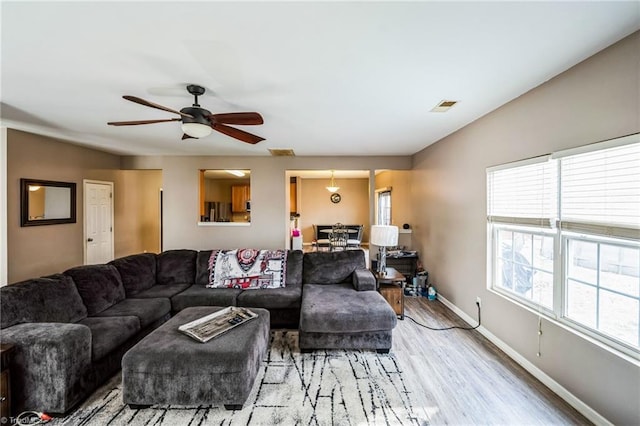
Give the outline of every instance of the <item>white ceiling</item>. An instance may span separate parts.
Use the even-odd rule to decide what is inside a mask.
[[[1,118],[4,126],[47,135],[117,153],[148,155],[269,155],[266,148],[292,148],[298,156],[337,155],[411,155],[540,84],[640,28],[640,2],[194,2],[2,2]],[[216,132],[203,139],[182,141],[178,122],[125,127],[106,126],[108,121],[172,118],[176,116],[124,100],[121,95],[132,95],[176,109],[191,105],[193,99],[183,87],[194,82],[209,89],[199,104],[213,112],[259,111],[266,124],[241,128],[267,139],[254,147]],[[448,113],[433,113],[428,110],[444,99],[460,101]]]

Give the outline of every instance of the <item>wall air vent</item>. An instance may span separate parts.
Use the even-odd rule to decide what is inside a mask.
[[[431,112],[445,112],[458,103],[458,101],[448,100],[443,100],[432,109]]]
[[[268,149],[272,156],[295,156],[293,149]]]

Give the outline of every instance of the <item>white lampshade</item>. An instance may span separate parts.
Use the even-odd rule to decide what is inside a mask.
[[[212,133],[212,129],[211,126],[199,123],[182,123],[182,129],[185,134],[194,138],[198,138],[205,137]]]
[[[370,240],[370,244],[383,247],[396,246],[398,242],[398,227],[389,225],[374,225],[371,227]]]

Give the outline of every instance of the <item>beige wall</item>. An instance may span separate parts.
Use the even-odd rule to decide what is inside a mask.
[[[120,157],[110,154],[65,143],[46,137],[9,129],[7,135],[7,282],[12,283],[33,277],[60,272],[83,263],[83,179],[88,179],[114,182],[114,245],[116,258],[139,251],[158,251],[158,205],[157,201],[160,178],[159,172],[120,172]],[[77,193],[77,223],[26,227],[20,227],[20,178],[30,178],[70,182],[75,182]],[[155,232],[148,231],[155,227]]]
[[[162,170],[122,170],[117,176],[114,184],[115,200],[114,211],[115,233],[116,237],[115,252],[116,258],[135,253],[147,252],[154,253],[160,252],[160,190],[162,186]]]
[[[123,167],[129,169],[163,169],[164,209],[164,249],[181,248],[203,249],[245,247],[256,247],[272,249],[285,247],[289,242],[290,213],[289,206],[289,183],[288,170],[364,170],[389,169],[408,170],[411,166],[411,157],[405,156],[371,157],[227,157],[201,156],[178,156],[152,157],[123,157]],[[200,169],[251,169],[251,195],[252,201],[251,224],[244,226],[198,226],[198,190]],[[301,220],[304,227],[307,223],[307,219],[303,213]],[[369,188],[371,200],[373,195],[373,188]]]
[[[510,302],[486,289],[486,204],[485,171],[487,167],[625,135],[640,131],[640,93],[639,88],[640,32],[629,37],[415,155],[412,178],[414,241],[433,282],[443,296],[474,318],[476,296],[482,297],[482,318],[484,327],[573,394],[615,424],[637,424],[640,416],[640,369],[637,362],[632,362],[615,355],[549,321],[543,321],[543,333],[540,341],[541,357],[535,356],[538,350],[537,315]]]
[[[335,205],[330,199],[331,194],[325,189],[328,183],[327,179],[299,179],[298,182],[301,187],[299,202],[303,237],[303,243],[310,243],[315,237],[313,224],[329,225],[339,223],[354,225],[363,224],[364,228],[363,241],[368,241],[369,225],[369,179],[340,179],[337,183],[341,189],[337,192],[341,195],[341,201]]]

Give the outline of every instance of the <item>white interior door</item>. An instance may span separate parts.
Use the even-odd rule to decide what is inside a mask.
[[[113,182],[106,182],[90,181],[84,180],[84,220],[85,264],[100,264],[110,262],[114,257],[113,224]]]

